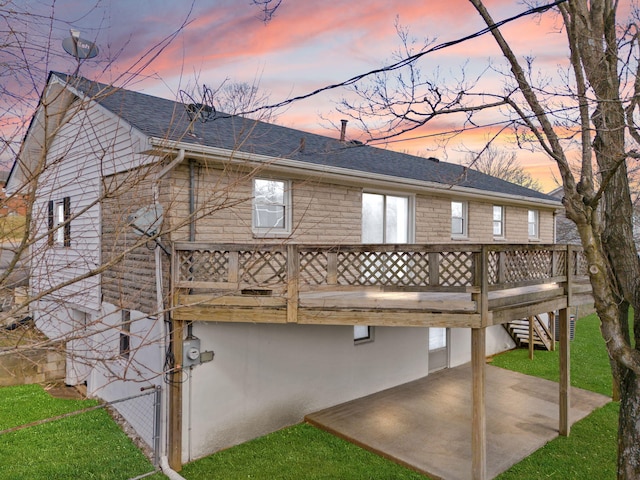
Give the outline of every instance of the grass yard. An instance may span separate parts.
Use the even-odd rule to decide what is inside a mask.
[[[93,411],[21,430],[0,435],[0,480],[102,479],[107,480],[131,478],[153,470],[153,466],[103,409]],[[69,400],[52,398],[39,384],[0,388],[0,430],[2,430],[96,405],[94,400]]]
[[[612,402],[573,425],[569,437],[558,437],[498,477],[499,480],[548,478],[555,479],[616,479],[616,440],[619,403]],[[612,382],[608,357],[599,328],[599,320],[594,313],[577,321],[576,326],[575,338],[571,343],[571,385],[611,396]],[[559,373],[557,352],[535,351],[533,361],[529,361],[527,349],[519,349],[496,356],[492,361],[493,365],[557,381]]]

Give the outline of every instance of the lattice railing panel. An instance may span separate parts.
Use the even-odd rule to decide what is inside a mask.
[[[500,252],[493,251],[488,251],[487,266],[488,285],[494,285],[499,283],[500,267]]]
[[[555,251],[554,269],[553,274],[555,276],[565,276],[567,273],[567,255],[566,251]]]
[[[439,284],[442,286],[471,286],[473,283],[474,271],[473,252],[455,252],[441,252],[439,255]]]
[[[345,285],[398,286],[424,286],[429,284],[429,265],[428,254],[423,252],[339,252],[337,256],[337,276],[338,284]]]
[[[309,252],[301,252],[299,256],[300,260],[300,281],[302,284],[313,285],[322,285],[327,283],[328,258],[326,252],[307,251]]]
[[[503,274],[505,283],[515,283],[533,280],[537,280],[552,277],[552,252],[548,250],[521,250],[519,251],[510,251],[504,252],[504,264],[505,270]]]
[[[586,257],[583,251],[576,251],[574,258],[574,275],[580,276],[584,276],[588,275],[588,265]]]
[[[228,280],[228,264],[229,252],[225,251],[195,250],[177,252],[178,258],[179,279],[189,281],[214,282],[223,282]]]
[[[261,251],[240,251],[238,256],[239,260],[239,278],[241,282],[258,286],[265,286],[286,283],[287,277],[287,263],[286,254],[281,251]]]

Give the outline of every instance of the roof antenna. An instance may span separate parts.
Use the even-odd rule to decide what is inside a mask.
[[[76,58],[77,64],[74,76],[78,74],[80,66],[82,60],[93,58],[97,56],[99,52],[98,47],[92,42],[84,39],[80,37],[80,31],[75,29],[70,29],[70,37],[65,38],[62,42],[63,49],[70,55]]]
[[[210,118],[214,117],[216,112],[213,101],[213,93],[210,88],[203,84],[202,89],[201,101],[197,102],[191,95],[184,90],[179,90],[180,100],[185,106],[188,116],[191,121],[198,120],[203,123],[206,123]]]

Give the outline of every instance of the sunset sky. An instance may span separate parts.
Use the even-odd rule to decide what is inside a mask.
[[[153,0],[99,0],[92,9],[86,0],[59,0],[51,8],[51,1],[28,1],[30,12],[56,17],[51,30],[51,49],[61,51],[60,42],[69,35],[70,26],[79,29],[83,38],[94,41],[100,49],[97,61],[84,64],[79,73],[90,78],[122,86],[120,73],[134,70],[136,61],[148,50],[188,22],[172,42],[127,88],[175,100],[179,89],[204,84],[215,88],[224,81],[257,83],[273,104],[394,62],[392,55],[401,45],[394,25],[397,20],[419,44],[431,39],[436,44],[460,38],[483,28],[483,23],[467,0],[371,0],[364,2],[341,0],[306,1],[284,0],[272,21],[266,24],[261,20],[261,11],[248,0],[183,1]],[[535,57],[539,69],[555,74],[559,64],[566,64],[566,42],[555,12],[525,17],[504,26],[503,32],[519,55]],[[500,57],[491,35],[487,35],[423,57],[418,66],[427,75],[439,72],[438,77],[445,79],[458,75],[464,67],[468,79],[477,76]],[[478,150],[491,132],[487,129],[476,129],[452,140],[444,150],[433,133],[456,128],[455,122],[442,121],[413,132],[401,141],[377,145],[421,155],[434,156],[453,162],[464,162],[468,150]],[[293,104],[279,113],[277,123],[295,128],[330,135],[339,135],[335,127],[343,116],[335,110],[338,101],[350,93],[344,89],[336,89]],[[556,168],[543,154],[517,149],[519,161],[543,184],[545,192],[556,187],[551,177]],[[510,0],[486,0],[495,21],[526,11],[526,5]],[[45,69],[73,73],[75,60],[61,53],[50,57]],[[499,93],[501,82],[498,74],[489,72],[483,82]],[[488,124],[502,119],[497,113],[482,118]],[[358,136],[355,124],[350,123],[350,137]],[[510,151],[516,146],[507,142],[503,148]]]

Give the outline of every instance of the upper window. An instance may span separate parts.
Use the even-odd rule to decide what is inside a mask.
[[[362,200],[362,243],[408,243],[410,232],[410,199],[406,196],[398,196],[382,194],[367,193],[363,193]]]
[[[291,206],[290,183],[286,181],[255,178],[253,184],[253,231],[258,234],[267,235],[287,234],[291,232]]]
[[[63,199],[55,201],[49,201],[48,206],[48,241],[49,245],[55,245],[67,247],[71,246],[70,201],[70,197],[64,197]]]
[[[505,236],[504,227],[504,207],[500,206],[493,206],[493,236],[497,238],[502,238]]]
[[[539,239],[539,212],[536,210],[528,210],[528,235],[530,239]]]
[[[465,237],[468,235],[467,226],[467,202],[453,201],[451,203],[451,232],[453,237]]]

